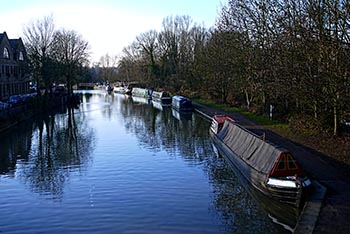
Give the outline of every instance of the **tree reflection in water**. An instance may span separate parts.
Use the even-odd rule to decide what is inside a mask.
[[[66,108],[59,113],[29,121],[19,126],[19,131],[12,131],[8,134],[13,138],[18,135],[30,144],[25,145],[25,150],[18,148],[15,153],[6,153],[9,155],[21,155],[21,160],[15,160],[10,163],[17,166],[16,175],[22,181],[33,191],[41,194],[45,196],[49,199],[59,200],[62,198],[65,181],[69,179],[70,173],[79,171],[79,168],[88,166],[90,158],[90,154],[94,141],[94,134],[92,129],[88,127],[83,114],[75,114],[73,108]],[[10,150],[18,147],[13,142],[17,142],[16,144],[21,144],[21,140],[7,141]],[[5,160],[11,161],[10,157],[5,158]],[[4,158],[4,152],[1,152],[2,158]]]
[[[275,225],[267,220],[270,219],[268,211],[262,208],[265,206],[260,202],[266,202],[251,196],[232,169],[222,157],[216,154],[209,136],[209,123],[196,114],[182,115],[179,113],[175,113],[169,108],[158,109],[153,107],[145,102],[132,101],[130,105],[125,107],[123,114],[125,122],[125,128],[136,135],[141,146],[157,152],[164,148],[170,156],[175,156],[179,155],[183,156],[186,162],[190,163],[200,164],[207,173],[210,179],[213,191],[215,213],[219,213],[222,219],[230,229],[229,232],[236,233],[246,233],[249,229],[254,233],[285,233],[290,231],[279,225]],[[293,216],[288,224],[296,222]]]
[[[12,129],[5,132],[0,135],[0,140],[1,144],[0,147],[0,174],[5,174],[10,177],[14,177],[16,165],[16,161],[27,161],[29,153],[31,147],[31,143],[32,125],[27,124],[20,127],[13,127]]]
[[[173,113],[170,107],[155,108],[149,104],[126,97],[109,96],[102,94],[92,94],[105,96],[96,98],[87,93],[83,98],[84,102],[81,106],[79,114],[70,109],[54,115],[21,125],[20,129],[14,130],[0,140],[9,146],[0,148],[1,171],[9,176],[17,176],[33,191],[41,194],[49,199],[62,200],[65,183],[72,177],[72,173],[82,173],[92,160],[90,154],[95,147],[95,133],[89,119],[89,113],[96,111],[103,116],[103,120],[113,119],[115,115],[121,115],[120,122],[127,132],[136,137],[141,148],[145,148],[154,153],[165,151],[169,157],[182,157],[184,162],[195,169],[202,169],[209,179],[210,183],[209,203],[209,213],[222,222],[229,233],[247,233],[247,229],[252,233],[275,233],[284,232],[274,226],[260,204],[251,198],[223,158],[216,155],[209,136],[209,123],[196,114],[182,116],[177,113]]]

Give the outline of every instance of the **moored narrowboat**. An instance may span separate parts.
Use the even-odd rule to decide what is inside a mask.
[[[134,87],[131,92],[131,95],[135,97],[138,97],[147,98],[151,99],[152,91],[153,90],[149,90],[144,88],[138,88]]]
[[[216,115],[213,119],[210,128],[210,134],[215,146],[224,157],[229,160],[254,187],[266,195],[280,202],[290,204],[296,207],[300,206],[309,187],[312,183],[302,170],[300,166],[290,152],[269,142],[246,129],[236,123],[230,117],[222,115]]]
[[[127,92],[131,92],[130,91],[127,86],[115,86],[113,89],[114,93],[127,94],[129,93]]]
[[[172,99],[171,98],[168,92],[164,91],[153,91],[152,94],[152,100],[158,102],[160,102],[162,104],[167,105],[171,104]]]
[[[172,97],[172,108],[178,111],[183,112],[191,111],[193,110],[192,101],[187,98],[182,96],[177,95]]]

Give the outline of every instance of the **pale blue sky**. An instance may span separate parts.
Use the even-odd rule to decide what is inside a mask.
[[[221,8],[221,3],[226,4],[227,0],[12,0],[1,2],[0,15],[0,32],[6,31],[10,38],[19,37],[23,35],[23,28],[32,20],[42,19],[44,16],[53,15],[57,28],[63,27],[67,29],[73,29],[79,32],[89,43],[91,47],[93,61],[98,61],[101,56],[107,53],[111,55],[120,55],[122,49],[130,44],[139,34],[147,31],[153,29],[160,31],[163,18],[168,16],[185,15],[189,15],[195,23],[202,24],[209,28],[215,24],[215,20]]]

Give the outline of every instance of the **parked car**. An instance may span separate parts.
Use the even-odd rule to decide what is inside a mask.
[[[11,105],[5,102],[1,102],[0,100],[0,110],[5,110],[10,108],[11,106]]]
[[[18,105],[23,103],[23,99],[22,98],[20,95],[12,95],[14,96],[10,96],[8,100],[8,103],[12,105]]]
[[[30,94],[24,94],[21,96],[23,101],[25,102],[29,101],[32,97],[32,95]]]

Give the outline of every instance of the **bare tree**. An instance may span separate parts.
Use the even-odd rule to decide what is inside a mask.
[[[122,73],[121,76],[122,80],[126,82],[127,83],[136,81],[137,82],[143,81],[145,79],[143,79],[145,75],[142,71],[142,55],[138,42],[135,41],[130,45],[124,48],[123,51],[123,55],[119,62],[118,66],[118,70]]]
[[[161,53],[161,61],[162,75],[168,85],[170,85],[169,88],[173,88],[176,92],[180,90],[185,82],[190,78],[189,74],[189,70],[187,66],[188,59],[192,57],[192,52],[190,35],[192,20],[189,16],[176,16],[175,18],[171,17],[166,17],[163,21],[163,31],[160,32],[158,40],[159,42]]]
[[[54,39],[54,55],[56,60],[60,63],[62,75],[65,77],[67,84],[68,89],[68,93],[72,94],[72,88],[74,80],[76,77],[79,68],[84,65],[88,64],[89,60],[89,47],[88,42],[83,39],[77,32],[73,30],[68,30],[62,29],[55,32]]]
[[[109,81],[109,82],[113,82],[117,81],[117,73],[116,69],[118,58],[115,54],[115,56],[112,56],[108,54],[105,55],[100,58],[100,60],[99,65],[101,69],[101,75],[103,79]]]
[[[149,83],[151,87],[156,87],[160,86],[160,83],[158,79],[159,77],[159,66],[157,65],[158,55],[159,57],[158,46],[158,35],[157,31],[153,30],[150,30],[150,31],[143,33],[136,37],[137,43],[143,57],[145,70],[147,73],[147,83]]]
[[[37,84],[39,86],[42,80],[44,83],[47,91],[50,89],[53,81],[52,68],[52,62],[51,58],[54,39],[55,26],[53,16],[47,16],[40,20],[33,21],[27,25],[24,29],[24,36],[23,38],[32,71]]]

